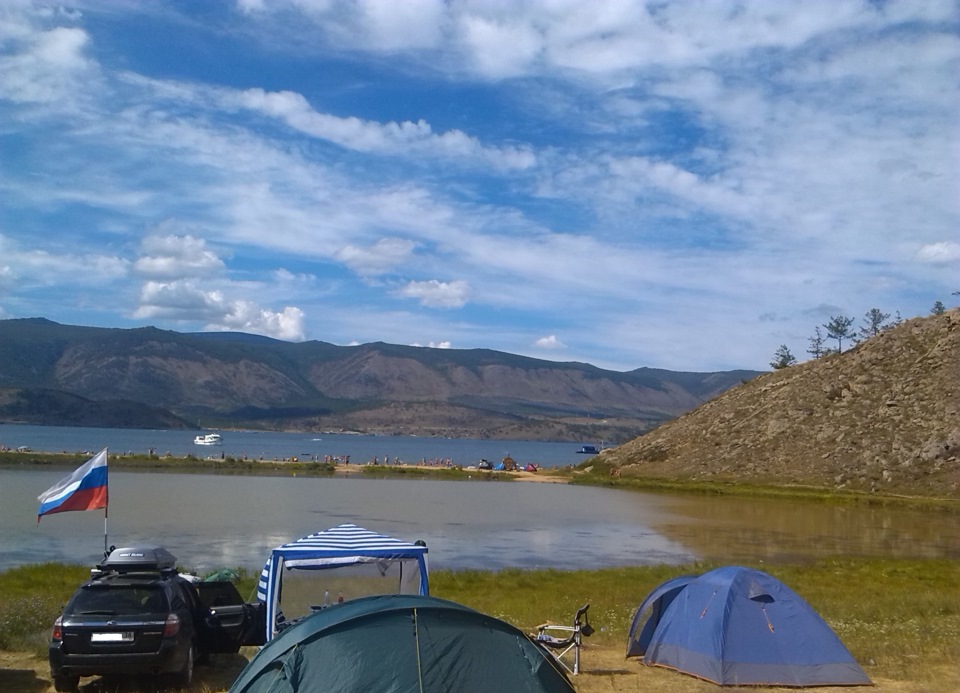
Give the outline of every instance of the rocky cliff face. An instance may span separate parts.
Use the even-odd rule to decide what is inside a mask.
[[[732,389],[713,400],[639,438],[604,453],[603,459],[614,466],[623,478],[634,476],[686,479],[746,481],[762,484],[808,485],[960,498],[960,309],[945,314],[907,321],[844,352],[772,372]]]

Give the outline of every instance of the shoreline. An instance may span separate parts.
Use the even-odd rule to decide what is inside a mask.
[[[476,469],[472,465],[465,467],[409,463],[387,464],[303,461],[298,459],[239,459],[231,457],[180,457],[130,453],[112,453],[109,458],[110,467],[117,470],[150,473],[212,474],[217,475],[343,477],[362,475],[372,478],[409,478],[465,481],[506,481],[510,482],[580,484],[645,493],[661,493],[694,496],[712,495],[721,496],[768,497],[839,504],[892,505],[960,513],[960,498],[840,491],[832,488],[802,485],[772,485],[754,484],[747,480],[717,480],[709,481],[654,477],[619,477],[612,475],[600,457],[589,458],[590,465],[542,467],[536,472]],[[93,452],[70,452],[12,451],[0,451],[0,469],[39,469],[46,468],[70,471],[84,463]]]
[[[407,473],[421,473],[428,476],[433,472],[438,472],[447,470],[461,473],[467,475],[468,480],[488,476],[492,478],[499,478],[492,475],[508,475],[516,481],[527,482],[552,483],[569,483],[569,478],[555,474],[543,469],[537,472],[493,470],[483,470],[469,467],[461,468],[448,468],[435,466],[402,464],[380,466],[366,463],[357,465],[345,464],[338,464],[334,472],[334,476],[349,476],[370,473],[366,470],[384,471],[383,476],[395,476]]]
[[[399,477],[438,478],[462,480],[505,480],[540,483],[569,483],[571,477],[558,474],[555,468],[540,468],[537,472],[478,469],[472,466],[464,467],[400,463],[380,465],[367,462],[356,464],[337,462],[302,461],[296,458],[278,460],[258,459],[238,459],[230,457],[183,457],[115,453],[108,456],[108,465],[117,470],[153,473],[194,473],[297,476],[303,475],[351,477],[359,474],[375,477]],[[0,451],[0,469],[28,468],[73,469],[87,460],[92,452],[79,452],[9,451]]]

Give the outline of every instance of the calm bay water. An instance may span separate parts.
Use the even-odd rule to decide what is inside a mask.
[[[136,473],[111,471],[108,541],[115,546],[146,543],[166,545],[184,564],[200,569],[239,565],[252,569],[261,567],[271,547],[346,522],[411,541],[426,540],[434,567],[499,569],[505,567],[586,567],[648,563],[676,563],[692,559],[690,551],[653,530],[653,524],[665,515],[661,498],[640,499],[632,493],[564,485],[509,482],[461,482],[397,479],[253,477]],[[64,475],[63,470],[1,470],[0,475],[0,525],[3,529],[0,568],[49,560],[95,564],[103,550],[103,511],[61,513],[36,521],[36,496]]]
[[[448,460],[466,466],[485,458],[496,463],[508,454],[520,463],[536,463],[546,467],[564,466],[581,462],[585,456],[577,454],[578,444],[566,442],[479,440],[399,436],[243,431],[222,431],[223,444],[219,446],[200,446],[192,443],[197,431],[57,427],[8,424],[0,426],[0,444],[12,449],[25,446],[33,450],[52,452],[98,451],[106,447],[113,454],[154,452],[161,455],[228,456],[253,459],[322,459],[327,455],[349,455],[352,463],[361,463],[387,457],[413,464],[423,461]]]
[[[901,509],[852,507],[776,500],[643,494],[610,489],[518,482],[459,482],[399,479],[252,477],[111,471],[108,542],[117,545],[145,543],[165,545],[186,565],[201,570],[232,566],[260,569],[271,547],[347,521],[410,541],[426,540],[432,567],[495,569],[508,567],[572,569],[712,560],[726,563],[793,562],[828,556],[922,557],[960,559],[960,514]],[[65,470],[0,469],[0,569],[52,560],[94,565],[103,554],[104,516],[102,511],[63,513],[36,521],[37,496],[67,474]],[[319,438],[317,454],[351,454],[352,461],[386,455],[410,461],[445,456],[463,464],[508,453],[520,460],[549,465],[548,451],[555,445],[553,464],[564,464],[562,453],[576,459],[576,445],[531,443],[529,447],[502,441],[437,441],[433,439],[373,437],[376,452],[348,452],[332,443],[361,444],[358,436],[337,436],[324,449]],[[143,452],[150,447],[175,454],[195,453],[190,432],[119,431],[0,425],[0,443],[46,450],[99,450]],[[226,454],[245,454],[228,448],[231,440],[259,440],[263,453],[250,446],[247,456],[304,457],[303,439],[293,434],[227,434]],[[404,443],[424,443],[420,453],[408,455]],[[148,442],[152,433],[169,446]],[[495,453],[472,447],[486,442]],[[519,449],[541,457],[525,458]]]

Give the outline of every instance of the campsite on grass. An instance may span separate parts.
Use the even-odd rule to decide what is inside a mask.
[[[826,623],[802,598],[780,581],[763,572],[738,566],[726,566],[695,576],[682,576],[670,579],[655,589],[638,608],[629,630],[627,656],[640,658],[644,664],[667,667],[720,685],[781,686],[797,687],[871,685],[870,679]]]
[[[254,657],[231,688],[231,693],[246,693],[387,690],[452,690],[574,691],[567,674],[579,675],[582,636],[594,632],[586,616],[589,603],[577,611],[573,626],[542,624],[535,634],[525,634],[509,624],[456,603],[430,598],[426,544],[420,541],[412,543],[346,523],[273,548],[260,575],[256,597],[266,605],[266,646]],[[794,590],[762,571],[727,565],[700,575],[672,577],[652,591],[637,609],[628,632],[627,657],[636,657],[645,665],[666,667],[719,685],[753,685],[801,687],[872,685],[867,675],[823,619]],[[549,628],[562,630],[567,637],[549,636]],[[573,652],[573,667],[563,656]]]
[[[262,641],[287,644],[302,637],[292,649],[280,644],[271,647],[272,658],[245,651],[244,669],[258,659],[260,669],[247,680],[251,691],[261,691],[270,675],[297,678],[313,664],[302,659],[316,642],[334,643],[344,632],[362,632],[366,620],[382,620],[387,631],[397,617],[416,645],[412,651],[422,666],[415,673],[418,686],[432,677],[476,683],[480,668],[467,676],[467,670],[482,660],[481,651],[459,650],[449,644],[432,654],[429,650],[452,632],[427,620],[417,628],[420,612],[445,620],[458,618],[496,631],[519,648],[533,678],[510,678],[512,689],[549,690],[595,690],[588,677],[608,672],[622,676],[641,670],[664,670],[677,679],[724,685],[850,686],[870,684],[870,679],[837,636],[801,597],[771,575],[729,564],[703,574],[676,577],[669,565],[649,554],[633,556],[653,560],[666,579],[643,600],[639,590],[625,599],[630,584],[616,584],[616,611],[596,611],[598,637],[586,644],[579,637],[560,637],[548,643],[544,627],[502,617],[518,608],[510,601],[533,602],[542,590],[554,599],[539,602],[536,616],[551,615],[559,632],[587,637],[594,628],[584,617],[593,597],[605,602],[612,585],[594,592],[600,574],[583,571],[579,582],[564,587],[564,571],[550,573],[545,582],[526,584],[533,571],[500,568],[506,576],[492,600],[482,598],[475,586],[483,580],[470,572],[449,574],[466,583],[453,591],[464,599],[435,604],[427,558],[445,555],[443,550],[429,554],[426,541],[402,539],[347,523],[266,549],[254,548],[248,537],[244,549],[247,561],[257,561],[259,580],[249,588],[263,607]],[[367,487],[390,491],[402,501],[404,493],[431,497],[428,516],[436,522],[462,489],[472,496],[500,493],[531,512],[530,502],[543,490],[552,494],[557,489],[539,484],[462,484],[417,480],[380,481],[313,479],[271,479],[275,492],[286,486],[292,498],[298,489],[362,492],[347,507],[370,502]],[[557,562],[576,554],[581,560],[603,547],[593,544],[590,525],[570,521],[571,511],[590,517],[593,507],[566,508],[563,523],[573,540],[543,546]],[[542,544],[548,534],[533,522],[516,525],[507,511],[491,538],[503,546],[514,536],[528,536]],[[618,497],[629,498],[632,511],[649,518],[650,508],[636,501],[644,495],[606,489],[563,488],[571,494],[595,493],[609,504]],[[202,476],[195,476],[184,493],[162,495],[191,509],[188,491],[221,489],[235,480],[215,476],[207,487]],[[613,669],[605,650],[612,638],[620,639],[629,636],[632,659]],[[711,547],[715,551],[755,548],[735,528],[730,538]],[[363,685],[373,685],[378,664],[369,662],[354,673]],[[724,499],[710,499],[713,523],[699,533],[718,529],[717,512]],[[151,475],[151,496],[175,475]],[[242,671],[225,661],[223,672],[233,671],[224,688],[243,678]],[[717,641],[740,643],[741,652],[711,650]],[[308,493],[306,503],[320,504],[328,514],[337,506]],[[375,608],[348,616],[361,603],[401,605]],[[650,497],[651,504],[661,511],[671,506],[660,497]],[[108,627],[99,635],[122,642],[124,637]],[[397,648],[397,661],[409,661],[411,651]],[[628,632],[629,615],[640,600],[642,604]],[[174,521],[183,516],[167,508],[163,519]],[[777,502],[781,521],[793,508]],[[273,522],[285,514],[271,501]],[[242,568],[233,576],[247,581],[253,577]],[[572,632],[565,620],[579,608]],[[458,652],[456,668],[443,652]],[[300,511],[299,524],[316,518]],[[777,532],[778,550],[784,550],[783,533]],[[467,639],[471,627],[465,622],[459,628]],[[572,669],[561,657],[574,653]],[[384,501],[377,516],[387,515],[388,501]],[[616,533],[622,542],[630,534],[621,528]],[[44,520],[41,532],[58,520]],[[433,523],[423,536],[435,537]],[[193,563],[188,551],[183,553],[186,565]],[[450,498],[433,493],[442,487]],[[43,498],[63,487],[59,482]],[[735,499],[742,515],[744,499]],[[460,505],[458,519],[462,525],[464,508]],[[221,565],[215,572],[230,578]],[[214,660],[214,676],[222,664]],[[51,506],[42,498],[41,511]],[[258,523],[266,516],[252,513]],[[825,647],[810,648],[811,640]],[[219,683],[205,689],[222,690]]]

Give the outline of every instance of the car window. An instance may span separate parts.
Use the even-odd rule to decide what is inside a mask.
[[[81,589],[68,606],[66,612],[70,615],[131,615],[157,613],[166,613],[168,609],[167,599],[162,589],[155,585],[121,585],[99,586],[94,585]]]
[[[175,583],[172,585],[171,594],[172,606],[174,610],[185,610],[194,611],[196,606],[191,594],[182,584]]]
[[[208,608],[222,606],[238,605],[243,604],[243,600],[236,588],[232,583],[223,581],[212,581],[210,582],[203,582],[196,585],[200,600],[204,606]]]

